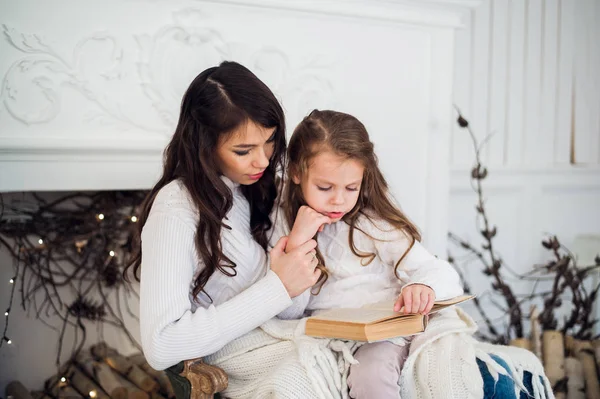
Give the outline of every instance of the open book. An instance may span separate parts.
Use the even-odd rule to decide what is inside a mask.
[[[385,301],[360,308],[348,308],[332,309],[308,318],[306,325],[306,335],[317,337],[345,339],[371,342],[401,336],[408,336],[423,332],[427,325],[429,315],[411,314],[405,314],[393,311],[394,302]],[[463,295],[443,301],[436,301],[430,313],[434,313],[442,309],[472,299],[473,295]]]

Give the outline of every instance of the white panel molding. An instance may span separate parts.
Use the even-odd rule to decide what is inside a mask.
[[[559,192],[572,190],[577,191],[585,190],[594,192],[600,188],[600,167],[573,167],[566,166],[551,168],[491,168],[487,178],[482,181],[484,193],[492,193],[502,190],[517,191],[523,189],[533,192],[543,193],[548,192]],[[454,168],[451,173],[450,195],[457,195],[469,192],[474,193],[470,177],[470,168]]]
[[[46,123],[55,118],[61,110],[60,92],[64,85],[77,91],[89,101],[96,103],[104,115],[91,115],[91,119],[98,117],[110,117],[119,122],[143,129],[151,129],[151,127],[139,125],[125,117],[117,104],[112,103],[92,88],[90,77],[85,75],[79,67],[81,55],[87,44],[93,41],[101,41],[108,42],[112,48],[111,55],[109,61],[112,65],[110,69],[102,72],[96,78],[107,80],[120,79],[120,71],[123,52],[114,36],[98,32],[94,33],[79,40],[74,49],[72,60],[61,56],[59,51],[45,41],[43,37],[32,33],[22,33],[13,27],[3,24],[3,34],[13,47],[26,55],[14,61],[11,67],[6,73],[2,82],[2,101],[10,115],[15,119],[27,125]],[[45,100],[38,109],[23,108],[19,101],[23,102],[32,100],[19,98],[19,93],[24,91],[22,85],[32,85]],[[29,71],[34,75],[28,82],[23,79]]]
[[[600,0],[484,0],[481,6],[471,12],[470,22],[465,25],[466,32],[457,35],[455,65],[461,72],[455,73],[453,102],[462,110],[479,138],[492,134],[487,147],[483,152],[485,160],[492,166],[547,166],[563,164],[599,165],[600,160],[600,48],[595,39],[599,37],[600,25],[596,22],[600,13]],[[452,165],[461,167],[467,163],[470,145],[459,129],[453,128]]]
[[[489,105],[490,115],[486,131],[494,133],[490,140],[486,148],[486,158],[492,164],[503,164],[505,155],[504,152],[504,144],[506,141],[506,134],[507,92],[508,88],[506,83],[508,75],[509,45],[509,37],[506,33],[510,17],[509,12],[509,4],[504,1],[499,2],[493,2],[490,19],[492,24],[490,42],[494,51],[491,56],[490,65],[489,88],[490,101]],[[496,151],[490,151],[493,147]]]
[[[184,9],[173,13],[174,24],[160,27],[155,34],[134,35],[139,47],[139,58],[136,63],[139,82],[144,94],[151,102],[163,124],[157,126],[136,121],[123,110],[120,103],[110,99],[110,94],[90,85],[90,78],[121,79],[123,51],[115,37],[102,33],[94,33],[80,40],[73,50],[75,61],[69,62],[59,55],[60,52],[45,43],[41,36],[31,33],[22,33],[3,24],[5,35],[14,47],[27,55],[15,61],[3,79],[2,99],[8,113],[15,119],[27,125],[49,123],[62,111],[60,101],[63,85],[75,89],[88,101],[98,105],[99,114],[87,116],[89,122],[97,122],[118,132],[125,132],[133,129],[147,132],[157,132],[168,137],[176,124],[181,93],[176,91],[172,84],[178,72],[174,67],[168,68],[165,64],[169,47],[180,44],[201,47],[206,67],[214,65],[224,59],[235,59],[242,60],[255,71],[266,73],[275,92],[283,97],[298,96],[300,103],[307,94],[319,94],[329,100],[333,97],[333,87],[327,76],[327,70],[333,61],[323,54],[314,54],[301,65],[294,67],[285,51],[271,46],[256,49],[251,53],[235,51],[241,45],[237,43],[226,43],[217,31],[201,28],[205,15],[197,9]],[[109,41],[113,46],[113,67],[98,76],[88,77],[78,68],[78,59],[87,42],[94,40]],[[39,90],[38,94],[46,100],[38,109],[27,108],[20,110],[16,93],[20,92],[23,84],[31,84]],[[45,70],[36,74],[28,81],[20,82],[17,76],[29,71],[41,64]]]
[[[568,178],[572,178],[577,176],[590,177],[595,177],[600,176],[600,166],[590,165],[592,166],[564,165],[558,165],[553,167],[537,166],[519,166],[497,167],[490,167],[485,165],[489,170],[490,175],[494,178],[513,178],[521,176],[525,177],[530,176],[544,176],[548,178],[553,178],[557,176]],[[459,179],[462,174],[467,178],[468,183],[471,167],[454,167],[452,170],[452,179]],[[484,182],[489,180],[485,179]]]
[[[522,157],[519,162],[526,165],[537,164],[546,164],[545,159],[546,154],[542,152],[542,147],[538,141],[542,138],[550,139],[550,132],[541,132],[541,106],[542,92],[541,77],[544,64],[542,57],[542,40],[543,0],[531,0],[526,2],[526,29],[524,61],[525,66],[524,91],[525,95],[522,104],[525,108],[524,116],[523,135],[521,140],[522,148]]]
[[[269,9],[284,10],[301,13],[319,14],[337,17],[347,17],[355,19],[388,22],[393,22],[423,26],[452,27],[461,27],[464,12],[478,6],[482,0],[358,0],[351,1],[343,0],[287,0],[283,1],[277,0],[197,0],[201,2],[215,2],[221,4],[228,4]]]
[[[292,62],[289,52],[274,46],[259,46],[225,41],[221,32],[205,27],[207,16],[199,9],[184,9],[173,13],[174,24],[161,27],[154,35],[144,34],[135,37],[139,47],[139,60],[137,64],[137,70],[144,94],[151,100],[153,106],[167,127],[174,127],[177,121],[179,104],[182,93],[175,90],[172,83],[177,74],[176,68],[165,65],[164,60],[168,58],[170,48],[179,45],[191,47],[193,51],[203,50],[203,64],[207,67],[215,65],[225,59],[234,59],[244,63],[255,73],[265,77],[271,89],[281,98],[286,100],[287,111],[293,113],[304,112],[304,104],[309,100],[315,104],[330,104],[334,98],[334,87],[329,78],[330,68],[335,61],[329,55],[322,53],[308,54],[302,64],[296,65]]]
[[[171,49],[176,48],[178,53],[190,56],[193,51],[201,51],[203,58],[202,62],[207,67],[217,65],[222,59],[231,59],[231,44],[225,42],[220,33],[213,29],[205,27],[204,21],[207,17],[198,9],[183,9],[173,13],[173,24],[166,25],[158,28],[154,34],[136,34],[135,38],[139,48],[139,54],[136,68],[144,94],[149,100],[165,126],[170,127],[175,127],[177,123],[178,113],[177,105],[181,100],[182,93],[173,85],[177,70],[177,62],[167,63],[164,61],[175,55]]]
[[[575,4],[573,1],[561,1],[560,6],[559,15],[560,19],[559,24],[558,49],[558,74],[557,101],[555,115],[555,125],[556,133],[554,145],[554,159],[557,164],[567,164],[571,162],[571,145],[572,112],[563,112],[563,110],[573,110],[573,99],[574,95],[573,86],[573,79],[568,78],[573,76],[574,50],[573,48],[575,24],[574,12]]]
[[[274,46],[259,46],[225,41],[219,32],[205,27],[208,18],[201,10],[186,8],[172,12],[173,22],[157,28],[154,33],[134,33],[130,36],[118,36],[103,32],[92,32],[79,39],[72,49],[50,44],[53,40],[42,34],[23,32],[7,24],[2,25],[5,39],[18,54],[4,75],[0,95],[0,120],[4,126],[0,135],[0,191],[50,189],[59,190],[80,189],[74,159],[95,155],[95,163],[102,162],[100,154],[106,155],[104,168],[93,168],[86,188],[93,188],[94,177],[100,172],[98,189],[149,188],[156,179],[161,162],[161,154],[176,124],[182,92],[177,86],[186,87],[189,82],[180,78],[180,66],[165,62],[173,56],[172,47],[179,50],[178,55],[201,56],[202,69],[215,65],[225,59],[234,59],[246,65],[265,80],[285,105],[288,116],[304,115],[307,103],[320,106],[333,104],[335,87],[329,78],[331,65],[336,61],[326,54],[315,53],[302,55],[302,63],[292,62],[287,52]],[[153,168],[144,177],[132,174],[129,180],[121,178],[118,184],[111,185],[109,176],[124,173],[114,162],[127,162],[132,156]],[[93,74],[86,73],[83,59],[89,55],[87,47],[100,42],[108,47],[108,56],[101,62],[108,67]],[[24,163],[33,161],[42,166],[47,161],[47,176],[62,176],[54,180],[54,187],[38,174],[14,178]],[[117,91],[111,90],[110,85],[116,83],[120,90],[128,92],[127,102],[137,104],[137,108],[127,107]],[[63,130],[55,122],[66,117],[69,125],[78,124],[80,128]],[[64,103],[69,96],[75,97],[76,107],[67,109]],[[7,129],[9,119],[19,123]],[[124,42],[134,42],[138,46],[125,46]]]
[[[487,178],[482,182],[487,211],[491,223],[498,226],[497,248],[511,267],[521,273],[529,272],[535,264],[542,263],[548,259],[548,253],[540,245],[541,240],[548,234],[555,234],[568,248],[578,234],[600,234],[600,167],[590,168],[559,167],[548,170],[536,168],[492,168]],[[450,231],[470,240],[474,243],[480,242],[480,234],[476,227],[476,194],[471,185],[469,169],[453,170],[451,179],[450,202],[454,208],[450,210]],[[461,252],[451,246],[453,253]]]
[[[441,33],[432,34],[431,54],[430,61],[431,77],[429,91],[430,115],[430,127],[431,131],[428,142],[428,162],[426,174],[427,188],[425,195],[426,206],[422,208],[427,211],[424,216],[423,231],[424,244],[437,256],[444,256],[447,250],[447,239],[444,234],[439,233],[448,231],[448,215],[449,187],[450,183],[448,170],[438,166],[450,164],[450,155],[448,149],[451,143],[450,135],[452,120],[451,111],[448,107],[452,97],[452,83],[447,74],[453,75],[453,71],[448,71],[449,61],[453,58],[454,36]]]
[[[510,12],[508,29],[509,31],[507,85],[507,89],[505,123],[506,129],[504,136],[503,164],[507,165],[520,164],[523,155],[522,140],[524,133],[524,129],[525,109],[522,101],[525,97],[525,64],[523,61],[525,54],[525,42],[523,39],[526,35],[526,27],[525,23],[527,2],[516,0],[511,0],[509,7]]]
[[[460,26],[463,13],[480,2],[471,0],[323,1],[226,0],[222,1],[192,1],[193,8],[161,1],[112,2],[107,9],[121,18],[146,7],[147,17],[128,26],[97,8],[93,24],[84,22],[90,11],[74,3],[69,15],[65,15],[63,31],[52,19],[31,25],[16,12],[3,25],[5,42],[0,43],[5,66],[0,101],[0,191],[149,188],[160,173],[162,152],[176,124],[181,96],[194,74],[225,59],[234,59],[252,69],[275,93],[285,108],[289,131],[311,108],[331,108],[353,113],[367,123],[392,188],[416,223],[424,229],[428,246],[439,255],[445,252],[449,179],[448,175],[454,45],[454,27]],[[420,171],[401,175],[395,171],[397,156]],[[269,26],[286,21],[298,28],[275,36]],[[405,114],[397,124],[398,109]],[[372,45],[389,42],[395,47]]]

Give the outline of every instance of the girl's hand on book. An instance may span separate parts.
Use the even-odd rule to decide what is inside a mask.
[[[394,306],[394,311],[398,312],[401,311],[405,314],[428,314],[431,310],[435,301],[435,292],[429,287],[422,284],[411,284],[403,288]]]
[[[318,231],[322,231],[325,224],[330,224],[332,220],[328,217],[307,206],[301,206],[298,212],[289,236],[289,240],[285,251],[289,251],[306,242],[314,237]]]

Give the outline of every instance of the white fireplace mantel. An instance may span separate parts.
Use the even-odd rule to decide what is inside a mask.
[[[249,67],[272,88],[285,107],[289,131],[313,108],[334,109],[354,114],[364,122],[372,135],[382,166],[397,199],[424,231],[427,240],[438,250],[445,248],[449,178],[448,159],[451,116],[454,33],[466,11],[480,0],[231,0],[217,1],[113,0],[92,3],[69,0],[58,3],[21,0],[1,11],[0,70],[2,78],[0,113],[0,191],[144,189],[151,187],[159,175],[163,149],[175,127],[180,99],[189,82],[202,70],[225,59],[235,60]]]

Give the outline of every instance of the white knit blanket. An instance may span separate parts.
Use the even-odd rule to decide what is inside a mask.
[[[346,381],[350,365],[357,362],[352,355],[362,343],[330,339],[318,339],[304,335],[305,320],[286,320],[272,319],[256,329],[232,342],[204,360],[223,369],[229,375],[229,386],[223,394],[226,398],[245,399],[269,398],[344,399],[349,398]],[[533,374],[534,398],[553,398],[548,380],[544,376],[542,364],[532,353],[522,349],[481,343],[471,337],[477,328],[473,320],[458,308],[454,307],[432,316],[427,331],[413,338],[409,356],[404,366],[399,383],[402,398],[427,398],[433,399],[468,398],[481,399],[483,395],[483,381],[475,358],[483,359],[496,382],[500,374],[508,375],[516,382],[517,388],[523,387],[523,373],[526,369]],[[489,354],[498,355],[509,364],[509,372],[491,358]],[[393,342],[402,345],[404,340],[400,339]]]

